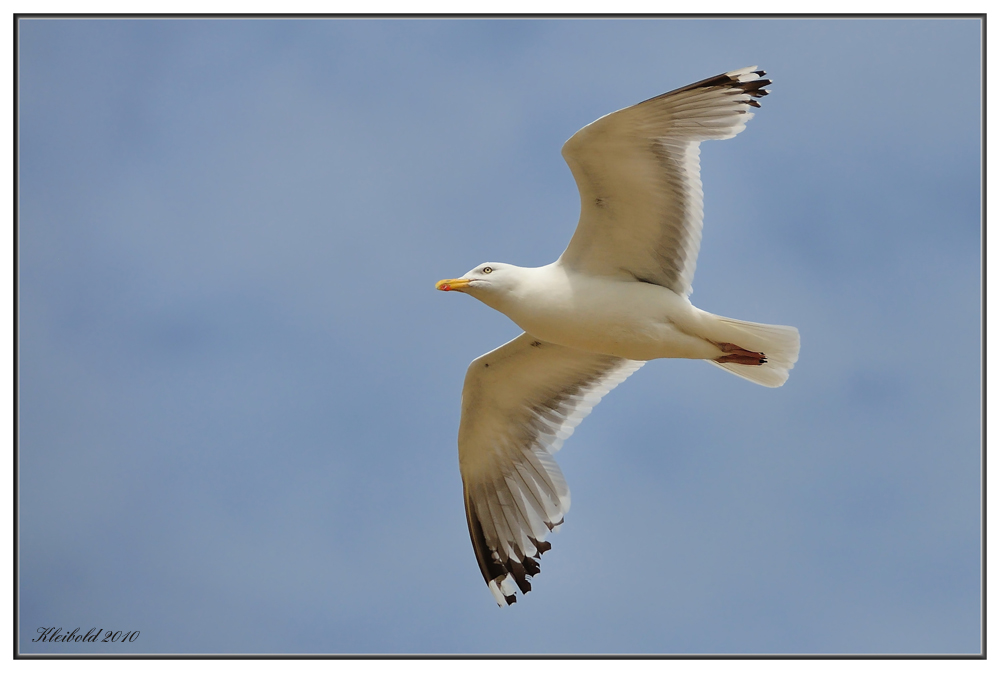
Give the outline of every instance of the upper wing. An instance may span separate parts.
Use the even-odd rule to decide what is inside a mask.
[[[662,285],[684,296],[689,295],[700,243],[703,213],[698,147],[701,140],[730,138],[744,129],[752,114],[749,107],[760,107],[756,100],[769,92],[761,88],[771,83],[753,66],[714,77],[664,94],[600,118],[572,135],[561,151],[574,176],[581,196],[581,214],[577,230],[560,260],[568,267],[594,275],[616,276]]]
[[[462,415],[458,440],[468,526],[481,571],[500,606],[514,602],[515,584],[524,594],[531,589],[527,578],[539,572],[538,557],[551,546],[544,538],[561,523],[570,503],[569,492],[558,465],[551,456],[602,397],[645,363],[606,355],[585,352],[541,341],[525,333],[504,345],[474,360],[467,371],[462,398]]]

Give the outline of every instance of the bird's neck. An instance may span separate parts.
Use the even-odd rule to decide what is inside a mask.
[[[482,297],[481,300],[492,308],[503,313],[516,322],[526,310],[533,312],[541,310],[554,292],[559,293],[566,281],[565,274],[554,263],[543,267],[518,268],[518,281],[501,292],[493,293],[488,297]]]

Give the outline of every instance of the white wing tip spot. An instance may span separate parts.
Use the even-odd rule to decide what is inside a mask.
[[[495,578],[491,580],[488,585],[491,592],[494,598],[500,607],[504,607],[515,602],[514,596],[517,585],[509,573],[501,578]]]
[[[508,604],[495,578],[489,582],[488,586],[496,601],[500,607],[504,607]]]

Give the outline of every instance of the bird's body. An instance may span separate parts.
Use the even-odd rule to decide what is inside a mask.
[[[491,268],[518,273],[518,285],[512,292],[499,295],[482,295],[483,302],[506,315],[527,333],[543,341],[586,351],[602,353],[640,361],[664,358],[712,359],[725,354],[708,340],[712,334],[710,323],[712,316],[694,307],[689,300],[660,285],[582,274],[568,269],[559,261],[537,268],[524,268],[493,264]]]
[[[664,358],[702,359],[756,383],[771,387],[783,385],[799,354],[799,334],[794,327],[753,323],[719,316],[698,309],[688,300],[701,237],[702,199],[698,145],[704,140],[729,138],[743,130],[768,81],[752,67],[726,73],[656,97],[603,117],[577,132],[563,147],[563,154],[575,177],[581,196],[580,222],[568,247],[554,263],[531,269],[498,262],[479,265],[458,279],[438,281],[437,289],[465,292],[506,315],[525,331],[522,335],[471,362],[464,383],[458,445],[468,525],[480,570],[500,606],[515,602],[515,589],[530,591],[529,578],[538,572],[540,555],[551,547],[545,538],[560,525],[569,506],[569,490],[552,455],[601,398],[649,360]]]

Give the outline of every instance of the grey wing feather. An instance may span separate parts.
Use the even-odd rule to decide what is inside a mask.
[[[599,119],[576,133],[563,147],[563,155],[576,180],[581,199],[581,214],[577,229],[561,260],[567,267],[595,275],[614,276],[662,285],[686,297],[690,292],[700,244],[703,215],[703,198],[698,147],[702,140],[730,138],[743,130],[753,114],[749,112],[768,91],[762,88],[771,82],[761,77],[764,73],[751,67],[719,75],[648,100]]]
[[[462,418],[459,431],[459,453],[469,531],[482,574],[499,605],[515,602],[515,586],[523,593],[530,591],[530,578],[539,572],[539,556],[551,547],[545,538],[561,524],[570,504],[569,489],[552,455],[603,396],[645,363],[580,351],[537,340],[524,334],[472,362],[467,373],[462,398]]]

